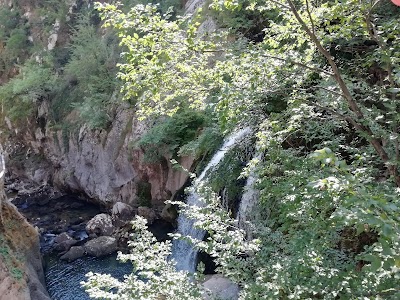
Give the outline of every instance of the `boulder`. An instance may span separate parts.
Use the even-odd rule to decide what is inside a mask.
[[[54,244],[53,248],[57,251],[68,251],[71,247],[71,246],[75,245],[78,241],[74,239],[66,233],[64,232],[60,234],[54,239]]]
[[[116,251],[117,251],[117,241],[114,237],[106,236],[102,236],[97,238],[96,238],[87,242],[84,246],[84,248],[88,255],[99,257],[108,255]]]
[[[113,225],[111,216],[103,213],[104,214],[99,214],[94,217],[88,222],[86,226],[86,230],[89,235],[94,234],[98,236],[111,236],[114,230],[114,226]]]
[[[210,278],[203,283],[203,290],[204,288],[203,298],[206,300],[216,299],[227,300],[237,300],[239,295],[239,289],[238,285],[234,283],[230,280],[220,274],[210,275]]]
[[[134,209],[129,205],[125,203],[121,202],[118,202],[113,205],[112,212],[112,220],[114,221],[114,225],[118,227],[122,226],[133,219],[134,213]]]
[[[65,260],[69,262],[71,262],[79,258],[83,257],[86,253],[85,248],[82,246],[74,246],[70,248],[69,251],[60,257],[61,260]]]
[[[161,213],[161,215],[160,215],[162,219],[172,224],[174,224],[175,223],[178,216],[178,214],[175,206],[169,203],[167,204],[166,204]]]
[[[140,206],[142,207],[138,207],[138,215],[146,219],[147,220],[149,225],[153,223],[156,218],[156,214],[155,214],[154,210],[148,207]]]
[[[66,241],[71,240],[72,240],[72,237],[68,234],[65,232],[64,232],[60,234],[55,237],[54,242],[58,244],[60,244]]]

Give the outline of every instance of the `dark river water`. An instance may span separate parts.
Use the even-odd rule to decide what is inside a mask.
[[[130,263],[122,263],[116,260],[116,254],[110,256],[101,258],[87,257],[82,258],[70,263],[59,260],[56,256],[45,256],[45,272],[47,288],[51,299],[56,300],[90,300],[89,296],[81,286],[81,282],[86,280],[85,274],[89,272],[109,274],[117,278],[122,279],[125,274],[129,274],[131,272],[132,268]]]

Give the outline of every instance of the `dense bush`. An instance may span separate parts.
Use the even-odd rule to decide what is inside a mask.
[[[108,32],[103,36],[92,23],[90,16],[82,15],[73,31],[71,38],[70,50],[71,52],[69,60],[64,69],[64,79],[70,84],[64,88],[69,89],[66,97],[57,101],[69,101],[79,111],[81,119],[85,121],[88,125],[94,128],[99,127],[107,127],[112,118],[112,113],[111,105],[113,98],[113,94],[117,88],[115,76],[116,76],[116,64],[118,57],[118,50],[113,34]]]
[[[42,50],[46,45],[37,44],[31,49],[31,43],[28,39],[28,28],[16,5],[13,9],[5,8],[0,9],[0,16],[4,16],[0,22],[0,36],[5,48],[0,53],[2,71],[9,72],[13,67],[13,74],[20,73],[1,88],[2,100],[7,111],[8,116],[15,120],[27,117],[34,117],[38,99],[45,99],[50,102],[50,108],[49,115],[51,123],[63,127],[62,123],[69,122],[87,123],[91,128],[106,128],[114,117],[112,102],[118,99],[116,73],[116,66],[120,50],[117,45],[115,33],[109,31],[103,32],[96,27],[96,15],[91,8],[82,9],[82,13],[73,16],[68,44],[49,51]],[[67,5],[54,1],[42,1],[38,10],[39,14],[43,13],[45,17],[42,23],[35,24],[37,30],[49,31],[57,18],[62,22],[66,15]],[[64,120],[74,109],[79,112],[77,116],[68,121]],[[27,58],[33,48],[35,59]]]
[[[11,120],[16,121],[29,117],[34,117],[34,110],[38,103],[48,96],[54,84],[55,80],[51,68],[49,68],[44,65],[39,65],[33,61],[29,61],[20,69],[20,74],[15,77],[6,84],[0,87],[0,92],[2,104],[8,116]]]
[[[160,161],[164,157],[171,155],[176,158],[180,149],[186,145],[193,142],[195,139],[199,139],[201,135],[200,132],[207,123],[207,119],[205,115],[201,113],[193,111],[182,111],[170,117],[159,120],[157,122],[146,134],[142,136],[137,145],[144,151],[146,161],[155,163]]]
[[[26,20],[22,17],[20,11],[17,9],[12,9],[8,7],[0,7],[0,42],[1,46],[0,53],[0,75],[9,71],[15,64],[18,60],[24,58],[29,52],[28,29],[27,25],[25,24]]]

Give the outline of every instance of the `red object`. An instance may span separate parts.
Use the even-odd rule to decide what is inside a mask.
[[[391,0],[395,5],[400,6],[400,0]]]

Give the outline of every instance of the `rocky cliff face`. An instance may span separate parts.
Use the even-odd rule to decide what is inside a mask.
[[[45,288],[44,277],[39,246],[39,238],[37,232],[16,209],[13,205],[8,202],[5,195],[3,186],[4,174],[4,160],[0,164],[2,172],[0,175],[0,300],[48,300],[50,299]]]
[[[188,177],[187,173],[173,168],[167,156],[161,164],[148,164],[143,162],[143,152],[133,145],[146,130],[147,125],[136,120],[133,110],[122,105],[117,111],[116,116],[108,130],[91,130],[86,125],[70,132],[66,135],[62,130],[55,131],[47,127],[26,131],[22,137],[22,144],[9,144],[8,148],[11,153],[11,158],[19,157],[19,161],[14,162],[10,171],[14,177],[24,177],[39,184],[50,183],[61,189],[84,193],[99,203],[109,206],[117,202],[123,202],[135,206],[140,206],[143,201],[156,207],[162,206],[164,201],[171,198],[184,184]],[[194,161],[189,157],[182,157],[179,162],[186,169],[191,169]],[[38,118],[47,119],[46,102],[43,102],[38,110]]]
[[[3,203],[2,212],[3,224],[0,228],[0,247],[1,251],[0,258],[0,300],[45,300],[50,299],[45,288],[44,276],[39,247],[39,239],[38,234],[34,228],[20,215],[15,207],[8,203]]]

